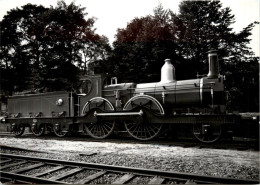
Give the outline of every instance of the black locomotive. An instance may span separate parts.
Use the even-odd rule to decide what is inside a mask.
[[[209,73],[205,76],[200,78],[188,80],[176,81],[175,74],[175,70],[169,59],[166,59],[164,65],[161,70],[161,82],[139,84],[131,83],[122,83],[118,84],[116,78],[111,78],[111,85],[104,85],[104,77],[100,75],[85,76],[82,80],[83,83],[80,95],[72,92],[50,92],[46,93],[17,95],[13,96],[8,99],[8,116],[4,121],[12,125],[12,131],[17,135],[22,135],[26,127],[29,127],[33,134],[37,136],[44,134],[47,128],[53,130],[56,135],[61,137],[70,132],[85,132],[92,137],[102,139],[108,137],[114,130],[117,124],[124,124],[126,131],[135,138],[141,140],[148,140],[158,136],[164,126],[185,125],[189,125],[195,137],[202,142],[213,142],[219,139],[224,129],[234,124],[238,116],[233,114],[227,114],[226,111],[225,101],[226,95],[224,87],[224,77],[219,74],[219,68],[217,52],[215,49],[208,52],[209,68]]]

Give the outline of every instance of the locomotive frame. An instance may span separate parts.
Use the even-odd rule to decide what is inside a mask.
[[[202,142],[211,143],[217,141],[226,130],[233,127],[236,122],[240,119],[239,115],[231,114],[227,114],[225,108],[225,100],[224,77],[219,74],[217,51],[212,50],[208,52],[209,64],[209,71],[208,75],[198,79],[176,81],[175,76],[175,70],[169,59],[165,59],[165,64],[162,69],[160,82],[143,84],[127,83],[118,84],[116,78],[111,78],[111,84],[104,86],[104,79],[103,75],[98,75],[86,76],[82,80],[85,84],[81,90],[81,94],[64,91],[12,96],[8,100],[8,117],[1,120],[11,124],[11,128],[15,135],[19,136],[24,133],[25,127],[29,127],[35,136],[40,136],[44,134],[46,129],[50,128],[57,136],[62,137],[71,132],[84,132],[94,138],[103,139],[112,134],[117,124],[124,124],[125,130],[133,137],[140,140],[149,140],[154,138],[160,134],[163,126],[189,124],[195,138]]]

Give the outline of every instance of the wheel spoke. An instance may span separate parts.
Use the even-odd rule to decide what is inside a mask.
[[[98,135],[99,131],[99,125],[95,125],[97,126],[93,126],[93,134],[94,134],[98,136],[100,135]]]
[[[109,134],[110,129],[114,126],[109,123],[106,124],[104,124],[104,128],[107,134],[108,132]]]
[[[102,129],[100,125],[98,125],[98,128],[97,135],[100,136],[102,135]]]
[[[133,126],[129,127],[129,130],[132,130],[132,128],[137,127],[133,124],[130,124]],[[130,125],[129,123],[128,125]]]
[[[92,137],[98,139],[103,139],[107,137],[111,134],[112,134],[113,131],[115,126],[115,122],[96,122],[98,123],[85,124],[84,126],[87,133]]]
[[[102,134],[102,130],[101,125],[98,125],[98,133],[100,137]]]
[[[104,128],[108,134],[109,130],[112,128],[112,124],[110,127],[108,124],[104,124]]]
[[[138,126],[137,137],[138,135],[141,139],[142,137],[142,127]]]
[[[140,127],[137,125],[133,131],[132,132],[132,133],[136,133],[136,130]],[[137,132],[138,132],[138,131],[137,130]]]
[[[149,133],[149,137],[153,136],[152,135],[151,130],[152,132],[151,128],[147,128],[147,132]]]
[[[162,125],[160,124],[157,125],[153,124],[148,124],[140,123],[138,124],[132,121],[133,122],[125,122],[125,127],[128,133],[135,138],[141,140],[148,140],[152,139],[158,135],[159,134],[162,127]]]
[[[92,132],[94,128],[95,130],[96,126],[91,124],[90,125],[90,131]]]
[[[147,135],[148,132],[146,131],[147,129],[146,128],[148,127],[143,127],[144,131],[145,138],[149,138]]]
[[[102,132],[103,130],[103,135],[106,135],[107,134],[105,128],[105,123],[102,128],[101,126]]]

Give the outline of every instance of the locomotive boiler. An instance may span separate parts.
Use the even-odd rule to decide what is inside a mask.
[[[61,137],[70,132],[85,132],[92,137],[102,139],[108,137],[115,129],[117,125],[124,125],[126,131],[135,138],[141,140],[147,140],[152,139],[160,134],[163,126],[185,125],[189,125],[192,130],[193,135],[199,140],[203,142],[213,142],[219,139],[225,126],[233,124],[237,116],[226,114],[224,81],[224,77],[219,74],[219,68],[217,50],[208,51],[209,73],[203,77],[194,79],[177,81],[175,75],[175,70],[170,59],[166,59],[161,71],[161,78],[160,82],[135,84],[137,83],[117,83],[117,78],[111,78],[111,85],[104,85],[104,79],[103,75],[93,75],[82,78],[82,85],[80,94],[72,92],[50,92],[46,93],[18,95],[10,97],[8,101],[8,110],[9,114],[5,121],[11,124],[13,132],[17,135],[22,135],[25,128],[29,126],[34,135],[39,136],[44,134],[46,129],[52,130],[56,135]]]

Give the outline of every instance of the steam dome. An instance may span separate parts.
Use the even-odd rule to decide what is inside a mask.
[[[165,59],[165,64],[162,66],[161,71],[161,81],[159,82],[163,83],[167,83],[176,81],[175,74],[175,69],[173,65],[172,64],[170,59]]]

